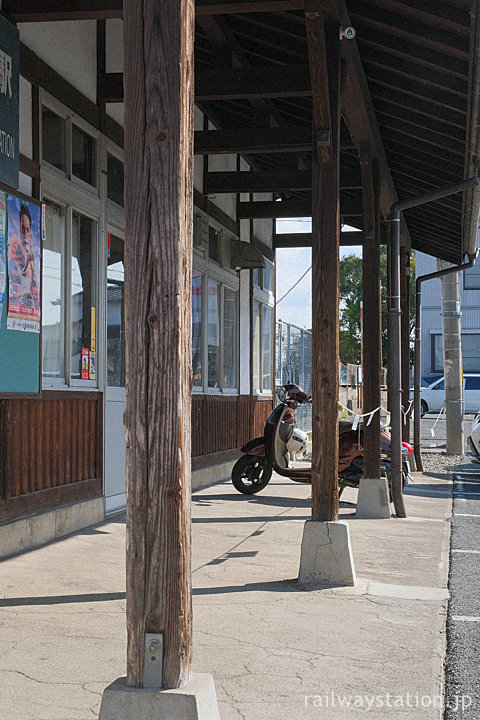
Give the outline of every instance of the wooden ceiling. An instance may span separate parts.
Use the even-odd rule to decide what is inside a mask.
[[[196,0],[196,102],[217,128],[195,133],[196,154],[239,153],[247,159],[251,172],[210,172],[205,174],[205,194],[273,192],[280,202],[241,202],[238,217],[258,217],[310,215],[312,120],[319,99],[312,93],[311,74],[316,52],[308,33],[310,18],[326,3],[337,9],[342,25],[355,27],[355,40],[341,40],[346,66],[341,162],[341,212],[343,221],[362,229],[362,214],[359,154],[372,153],[378,160],[382,177],[381,210],[386,221],[391,203],[426,193],[476,174],[477,156],[480,150],[476,129],[478,122],[478,0],[346,0],[346,4],[324,0]],[[456,263],[475,247],[478,216],[475,190],[405,211],[404,242],[417,249]],[[3,12],[16,22],[40,22],[56,20],[121,17],[122,3],[118,0],[75,0],[69,1],[3,0]],[[108,102],[122,101],[122,77],[118,75],[104,75],[99,94]],[[328,146],[328,137],[316,137],[316,144]]]

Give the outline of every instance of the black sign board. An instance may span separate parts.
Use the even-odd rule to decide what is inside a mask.
[[[0,181],[18,189],[19,155],[19,34],[18,29],[0,15]]]

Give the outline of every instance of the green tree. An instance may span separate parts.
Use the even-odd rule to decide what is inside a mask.
[[[340,358],[343,363],[361,364],[361,337],[360,304],[363,292],[362,271],[362,258],[355,255],[346,255],[340,261]],[[387,251],[386,246],[381,246],[380,265],[381,299],[382,311],[382,355],[384,364],[386,364],[388,347],[387,340]],[[415,304],[415,257],[412,253],[410,264],[410,321],[411,335],[414,328]]]

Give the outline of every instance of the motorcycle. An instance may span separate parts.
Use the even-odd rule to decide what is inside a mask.
[[[308,435],[296,426],[295,413],[300,406],[306,403],[311,403],[311,397],[295,384],[287,384],[278,391],[279,402],[266,421],[264,435],[250,440],[241,447],[243,454],[232,468],[232,482],[237,491],[247,494],[255,494],[264,489],[270,480],[273,472],[297,482],[311,484],[311,467],[301,468],[291,466],[290,455],[300,455],[307,447]],[[363,475],[363,434],[362,423],[343,419],[339,421],[339,451],[338,470],[339,496],[346,487],[358,488],[360,480]],[[390,484],[391,471],[390,454],[391,436],[384,425],[380,431],[381,459],[381,471]],[[402,441],[402,485],[405,485],[409,477],[409,467],[407,456],[413,453],[413,447]]]

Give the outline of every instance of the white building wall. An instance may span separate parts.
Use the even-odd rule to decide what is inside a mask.
[[[96,103],[97,82],[96,73],[96,20],[87,21],[71,21],[19,24],[20,40],[53,69],[91,101]]]
[[[441,300],[441,279],[434,279],[422,282],[422,328],[421,337],[422,343],[421,354],[422,358],[421,363],[422,375],[434,371],[432,346],[434,341],[434,336],[442,333]],[[460,276],[461,323],[462,335],[480,334],[480,290],[464,290],[463,272]],[[437,259],[424,253],[416,252],[416,277],[437,271]],[[479,344],[479,358],[480,356],[480,342]]]

